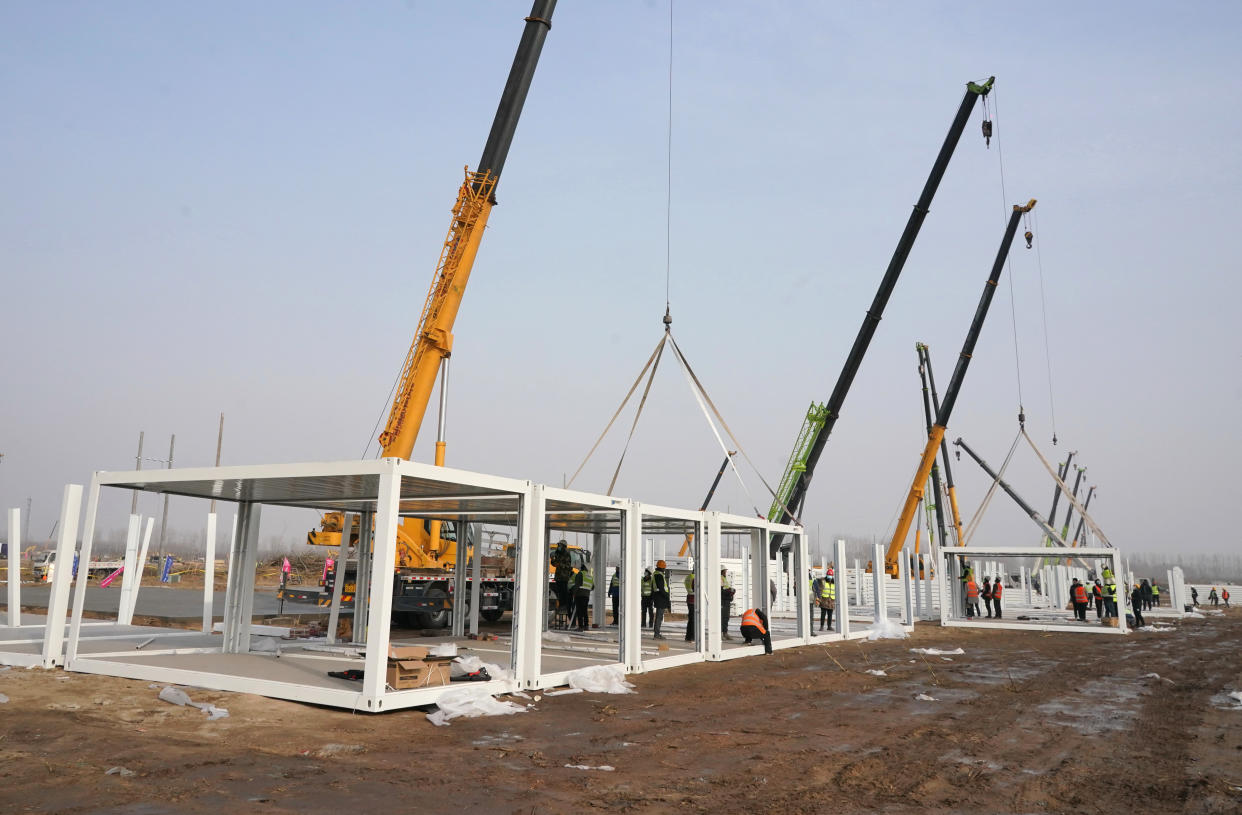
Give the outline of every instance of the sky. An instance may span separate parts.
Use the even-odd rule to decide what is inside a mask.
[[[985,146],[976,107],[819,464],[802,517],[814,540],[848,535],[887,541],[926,439],[914,343],[929,344],[940,389],[945,389],[1013,204],[1038,199],[1031,223],[1038,249],[1016,242],[948,428],[996,466],[1007,456],[1022,406],[1032,438],[1054,463],[1073,450],[1097,491],[1091,513],[1115,545],[1137,551],[1233,551],[1234,463],[1242,452],[1236,204],[1241,188],[1242,5],[1226,2],[1045,3],[1038,8],[977,3],[676,2],[672,17],[672,150],[669,142],[669,4],[653,1],[559,4],[513,145],[455,331],[446,437],[451,466],[559,485],[576,470],[660,337],[667,295],[676,339],[762,476],[776,485],[809,403],[827,399],[968,82],[997,76],[989,104],[997,138]],[[363,456],[414,332],[465,166],[477,162],[530,5],[521,1],[272,3],[0,2],[0,275],[4,288],[0,335],[0,506],[31,506],[30,538],[44,540],[56,520],[65,483],[87,483],[93,470],[131,470],[140,430],[150,459],[164,459],[174,432],[178,467],[213,463],[219,414],[225,414],[224,464],[340,460]],[[665,357],[614,493],[664,505],[698,507],[723,455],[678,370]],[[992,545],[1034,545],[1041,533],[1015,504],[998,495],[976,533]],[[1054,486],[1028,446],[1018,447],[1005,477],[1042,514]],[[726,478],[711,507],[748,514],[771,503],[755,472],[743,466],[744,487]],[[625,440],[615,429],[573,486],[604,492]],[[973,515],[991,481],[968,461],[953,462],[963,513]],[[174,498],[169,534],[201,531],[203,507]],[[264,526],[271,537],[300,541],[308,519],[298,514]],[[101,531],[123,528],[128,494],[104,502]],[[434,405],[413,458],[432,460]],[[159,514],[158,499],[146,497],[139,512]]]

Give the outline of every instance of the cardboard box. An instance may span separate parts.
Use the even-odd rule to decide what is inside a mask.
[[[424,646],[410,646],[392,645],[389,650],[389,657],[387,663],[386,684],[394,689],[405,689],[449,684],[452,657],[428,657],[429,649]]]

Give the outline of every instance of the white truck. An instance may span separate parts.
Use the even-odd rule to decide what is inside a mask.
[[[50,581],[54,573],[56,552],[50,551],[43,554],[41,558],[34,563],[34,571],[36,578],[41,581]],[[120,560],[112,561],[106,560],[92,561],[88,564],[87,571],[88,578],[100,578],[105,577],[123,566],[124,562]]]

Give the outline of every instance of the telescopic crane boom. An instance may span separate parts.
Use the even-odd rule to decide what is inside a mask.
[[[941,446],[941,459],[944,466],[946,486],[958,545],[962,545],[963,539],[963,530],[949,455],[946,441],[942,437]],[[929,348],[925,344],[921,346],[922,359],[926,367],[927,376],[931,391],[933,415],[939,412],[940,402],[935,382]],[[942,545],[946,545],[942,537]]]
[[[892,574],[897,574],[898,561],[905,539],[923,496],[928,478],[971,359],[1019,223],[1023,215],[1034,208],[1036,201],[1032,199],[1025,205],[1014,205],[992,268],[986,282],[943,401],[939,408],[911,488],[898,521],[896,529],[885,556],[887,570]]]
[[[941,499],[942,492],[941,488],[940,471],[937,461],[933,457],[931,476],[935,500],[934,504],[939,543],[941,547],[947,546],[945,519],[943,505]],[[916,352],[919,358],[919,371],[922,384],[922,390],[926,429],[929,434],[933,431],[934,416],[932,409],[925,359],[926,346],[920,343],[916,343]],[[947,469],[948,459],[943,437],[941,443],[942,458],[945,462]],[[918,549],[916,531],[916,551]]]
[[[834,388],[826,404],[826,417],[822,428],[816,435],[808,454],[779,515],[779,523],[789,523],[800,512],[817,462],[839,416],[843,404],[911,250],[969,117],[977,101],[991,91],[995,76],[981,83],[967,83],[967,88],[920,196],[909,218],[872,303],[867,312]],[[771,550],[774,554],[784,543],[783,536],[773,536]]]

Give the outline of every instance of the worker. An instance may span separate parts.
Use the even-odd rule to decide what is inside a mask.
[[[1086,622],[1086,610],[1088,603],[1088,596],[1085,587],[1076,576],[1072,582],[1070,589],[1071,598],[1074,608],[1076,620]]]
[[[651,568],[647,567],[644,572],[641,582],[641,595],[642,627],[647,627],[651,625],[654,620],[654,611],[652,601],[653,578]]]
[[[995,614],[995,618],[999,619],[1002,618],[1001,601],[1003,592],[1002,581],[1002,577],[998,574],[993,581],[992,594],[992,603]]]
[[[967,570],[964,576],[966,577],[964,588],[965,594],[965,600],[966,616],[968,620],[980,614],[978,606],[979,592],[979,588],[969,570]]]
[[[1219,605],[1219,599],[1216,587],[1213,587],[1210,591],[1208,597],[1209,602],[1215,607]]]
[[[1118,617],[1117,594],[1117,588],[1114,576],[1112,570],[1108,568],[1103,568],[1102,575],[1104,588],[1105,610],[1105,617]]]
[[[1192,586],[1191,589],[1192,605],[1197,605],[1198,601],[1198,595],[1197,588]]]
[[[1160,591],[1157,583],[1153,580],[1151,584],[1152,598],[1152,603],[1154,607],[1159,607],[1159,601]]]
[[[1142,579],[1139,585],[1140,593],[1142,600],[1142,610],[1149,610],[1152,606],[1152,592],[1150,582],[1146,579]]]
[[[1104,615],[1104,594],[1101,582],[1097,577],[1094,582],[1092,589],[1092,596],[1094,601],[1097,619],[1101,619]]]
[[[665,611],[671,610],[670,593],[665,560],[659,560],[656,565],[656,570],[653,575],[653,589],[652,593],[653,613],[653,638],[663,640],[664,638],[661,634],[661,627]]]
[[[1142,608],[1144,601],[1144,593],[1141,585],[1135,584],[1132,588],[1130,594],[1130,600],[1134,621],[1135,628],[1145,627],[1145,621],[1142,615]]]
[[[582,633],[588,629],[588,605],[594,584],[594,579],[590,566],[584,563],[583,567],[576,573],[573,581],[575,608],[575,618],[577,622],[577,630]]]
[[[611,626],[618,626],[619,619],[618,614],[620,579],[620,571],[619,566],[615,569],[611,578],[608,591],[611,603],[612,615],[612,621]]]
[[[992,601],[993,591],[991,578],[985,575],[981,590],[981,595],[987,610],[987,618],[993,618],[992,607]]]
[[[1229,604],[1230,594],[1227,588],[1223,588],[1221,594],[1221,598],[1223,601],[1226,608],[1228,608]]]
[[[685,636],[685,641],[694,641],[696,637],[696,619],[695,576],[693,572],[687,574],[683,581],[686,593],[687,613],[687,622]]]
[[[741,617],[740,632],[745,644],[749,645],[755,639],[761,640],[764,646],[765,654],[773,654],[767,615],[762,609],[747,609]]]
[[[721,630],[722,638],[726,640],[731,640],[732,638],[728,631],[728,623],[730,616],[731,604],[736,591],[732,588],[727,569],[722,567],[721,572]]]
[[[558,607],[568,614],[571,607],[569,587],[570,580],[573,576],[572,560],[566,540],[561,540],[556,545],[551,558],[551,564],[554,569],[554,577],[553,588],[557,598]]]
[[[825,631],[825,625],[831,630],[831,623],[832,611],[835,606],[835,586],[830,582],[831,578],[826,575],[814,580],[812,586],[812,596],[819,610],[819,631]]]

